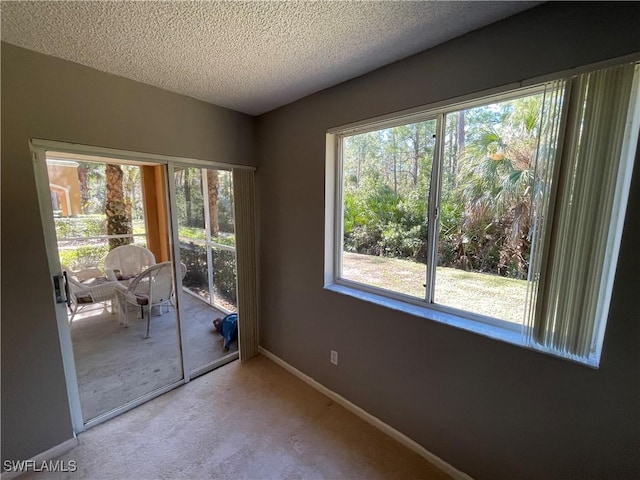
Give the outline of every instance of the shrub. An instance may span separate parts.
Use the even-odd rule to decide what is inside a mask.
[[[109,250],[109,245],[85,245],[72,248],[63,248],[59,250],[59,253],[61,264],[66,266],[74,270],[80,270],[92,267],[97,267],[102,268],[104,263],[104,258]]]
[[[180,245],[182,262],[187,266],[187,273],[183,281],[183,285],[189,288],[203,290],[207,291],[208,279],[207,258],[205,246],[197,245],[192,242],[181,242]],[[214,249],[212,254],[214,285],[217,293],[233,304],[237,303],[236,282],[236,262],[234,253],[216,249]]]
[[[94,215],[82,215],[74,217],[65,217],[55,218],[56,235],[60,241],[66,238],[83,237],[89,237],[103,235],[107,235],[106,224],[106,215],[102,214],[96,214]]]

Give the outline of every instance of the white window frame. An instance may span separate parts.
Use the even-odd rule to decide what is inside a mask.
[[[524,326],[474,313],[439,304],[433,303],[435,265],[433,258],[437,253],[436,242],[429,242],[428,253],[430,261],[427,267],[427,292],[424,300],[342,278],[343,226],[344,219],[342,137],[429,120],[436,118],[438,135],[434,151],[433,168],[437,168],[443,149],[442,141],[444,126],[444,116],[448,113],[535,94],[544,90],[544,83],[556,79],[567,78],[577,74],[626,62],[639,60],[635,55],[594,65],[581,67],[568,72],[563,72],[482,92],[332,128],[326,133],[325,212],[325,254],[324,289],[380,305],[398,311],[432,320],[536,351],[542,351],[532,346],[525,338]],[[617,184],[618,192],[613,210],[617,215],[609,235],[608,243],[611,254],[605,267],[608,275],[597,294],[606,296],[606,312],[599,312],[607,316],[618,257],[621,235],[621,226],[624,222],[632,172],[634,167],[635,149],[630,150],[629,140],[625,139],[626,154]],[[606,323],[606,318],[601,325],[595,357],[587,359],[569,358],[551,351],[542,352],[594,368],[598,368]],[[439,202],[432,201],[439,192],[441,179],[438,173],[435,184],[432,176],[429,194],[429,219],[435,219],[434,210]],[[434,238],[432,229],[438,229],[438,222],[429,221],[430,238]],[[634,123],[638,126],[640,109],[636,108]],[[563,115],[560,130],[564,130],[567,115]],[[631,103],[637,100],[632,93]]]

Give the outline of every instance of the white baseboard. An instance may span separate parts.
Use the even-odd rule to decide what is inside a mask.
[[[54,459],[68,452],[77,446],[79,442],[75,434],[74,437],[39,454],[29,459],[29,463],[41,464]],[[2,472],[0,476],[0,480],[10,480],[19,476],[26,472],[26,470],[22,471],[18,471]]]
[[[460,471],[399,431],[375,417],[343,397],[329,389],[262,347],[259,347],[259,352],[321,393],[328,397],[368,423],[380,430],[419,455],[438,468],[456,480],[474,480],[470,476],[465,473]]]

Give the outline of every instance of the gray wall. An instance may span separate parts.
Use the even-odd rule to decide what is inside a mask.
[[[336,87],[321,92],[259,117],[258,129],[261,277],[261,345],[313,378],[414,439],[435,454],[478,479],[638,478],[640,474],[640,324],[637,309],[640,231],[640,162],[637,161],[600,370],[595,370],[323,290],[325,132],[330,127],[639,51],[640,3],[622,4],[546,4]],[[339,350],[340,365],[336,368],[329,363],[329,349]]]
[[[640,472],[637,449],[640,444],[640,331],[636,303],[640,257],[634,251],[640,240],[640,161],[636,166],[601,367],[597,371],[323,290],[324,180],[324,134],[330,127],[640,50],[638,28],[640,9],[636,4],[547,4],[332,89],[324,91],[259,118],[257,150],[261,242],[261,345],[404,433],[444,459],[477,478],[637,478]],[[28,141],[34,137],[146,152],[252,164],[254,121],[244,115],[2,43],[2,459],[28,458],[71,438],[71,428]],[[329,349],[340,351],[340,367],[329,365]]]
[[[254,162],[255,118],[58,59],[2,43],[2,238],[2,307],[2,384],[2,459],[27,459],[73,437],[62,364],[43,237],[28,141],[32,137],[137,151],[246,164]]]

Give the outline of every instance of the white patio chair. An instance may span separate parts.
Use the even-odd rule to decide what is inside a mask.
[[[106,278],[101,270],[97,268],[92,268],[79,271],[73,271],[67,267],[61,266],[66,275],[67,283],[69,288],[68,295],[68,305],[71,312],[69,323],[71,325],[76,315],[82,308],[99,303],[111,303],[111,313],[114,313],[113,299],[115,298],[115,287],[119,282],[110,281]]]
[[[156,264],[156,260],[154,254],[149,250],[143,247],[131,244],[132,245],[123,245],[115,248],[109,252],[105,258],[105,267],[107,278],[112,281],[128,280],[139,274],[151,266]]]
[[[149,338],[151,313],[153,307],[171,306],[173,290],[173,279],[171,262],[163,262],[150,267],[133,279],[128,287],[120,283],[116,287],[116,294],[118,298],[120,306],[120,321],[124,326],[128,326],[128,305],[135,305],[140,307],[141,315],[144,319],[146,310],[147,326],[145,338]]]

